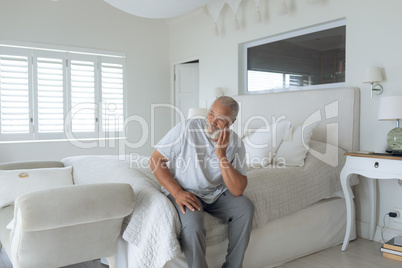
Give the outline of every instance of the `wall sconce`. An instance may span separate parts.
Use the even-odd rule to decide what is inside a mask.
[[[214,94],[216,98],[218,98],[225,95],[224,94],[223,88],[217,87],[216,89],[215,87]]]
[[[370,83],[371,85],[371,99],[373,96],[373,91],[376,95],[380,95],[383,91],[383,87],[379,84],[374,84],[375,82],[379,82],[383,81],[382,73],[381,72],[381,68],[377,67],[369,67],[371,68],[367,68],[366,71],[363,83]]]

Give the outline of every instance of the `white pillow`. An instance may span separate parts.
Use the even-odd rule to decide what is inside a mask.
[[[72,168],[70,165],[69,167],[57,168],[24,169],[16,170],[0,170],[0,208],[13,204],[15,200],[19,195],[41,190],[68,185],[73,185]]]
[[[283,164],[287,166],[297,166],[301,167],[304,166],[304,162],[307,153],[309,149],[310,139],[319,122],[307,125],[306,126],[302,125],[295,128],[291,128],[286,136],[287,136],[281,144],[278,149],[276,153],[275,159],[277,163]]]
[[[276,125],[269,128],[263,127],[255,130],[249,129],[243,137],[246,151],[246,162],[249,167],[255,167],[266,166],[270,164],[272,160],[274,155],[282,141],[285,135],[291,127],[291,123],[288,121],[280,121]]]
[[[14,218],[7,224],[6,229],[13,230],[14,228],[15,222]]]

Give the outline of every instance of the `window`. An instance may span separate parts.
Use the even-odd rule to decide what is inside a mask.
[[[240,72],[239,76],[240,80],[240,93],[246,94],[268,92],[275,92],[318,88],[325,84],[326,87],[337,86],[342,86],[345,82],[345,72],[346,64],[345,60],[346,46],[346,29],[345,20],[341,20],[275,36],[245,43],[240,45]]]
[[[52,49],[47,48],[43,49],[38,48],[4,45],[0,45],[0,140],[31,140],[64,139],[68,137],[81,138],[87,138],[108,137],[116,137],[116,134],[123,132],[123,124],[125,116],[125,87],[124,76],[125,56],[118,54],[107,54],[88,51]]]
[[[0,105],[1,115],[1,133],[13,135],[18,133],[29,133],[30,131],[29,123],[30,117],[29,100],[30,96],[29,77],[28,58],[21,56],[12,56],[2,55],[0,58],[0,73],[1,101]]]

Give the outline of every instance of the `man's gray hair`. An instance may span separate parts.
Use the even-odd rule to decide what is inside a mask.
[[[214,101],[214,103],[220,101],[221,104],[226,107],[230,107],[232,111],[232,115],[230,117],[231,121],[233,122],[237,117],[239,110],[239,105],[237,101],[231,97],[227,96],[222,96],[218,98]]]

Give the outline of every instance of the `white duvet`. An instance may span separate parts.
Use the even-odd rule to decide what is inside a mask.
[[[125,219],[122,236],[127,241],[135,245],[136,251],[130,252],[133,256],[129,258],[135,261],[129,267],[161,267],[180,253],[180,245],[178,239],[181,227],[179,219],[174,207],[164,194],[160,193],[160,186],[150,169],[146,167],[130,167],[130,160],[119,161],[117,156],[93,156],[68,157],[61,161],[67,166],[73,166],[73,175],[75,184],[110,182],[122,182],[131,184],[134,190],[136,198],[135,208],[131,217]],[[261,227],[269,221],[305,208],[322,199],[330,197],[341,190],[339,175],[345,161],[344,151],[340,150],[333,157],[338,157],[339,165],[334,168],[319,160],[310,154],[307,155],[305,167],[296,167],[276,168],[272,167],[248,170],[249,183],[244,194],[255,204],[255,211],[253,228]],[[227,226],[208,214],[205,219],[205,224],[207,231],[207,245],[215,244],[227,238]],[[358,183],[357,178],[352,180],[353,184]],[[321,145],[312,143],[311,147]],[[145,164],[148,161],[140,161]]]

